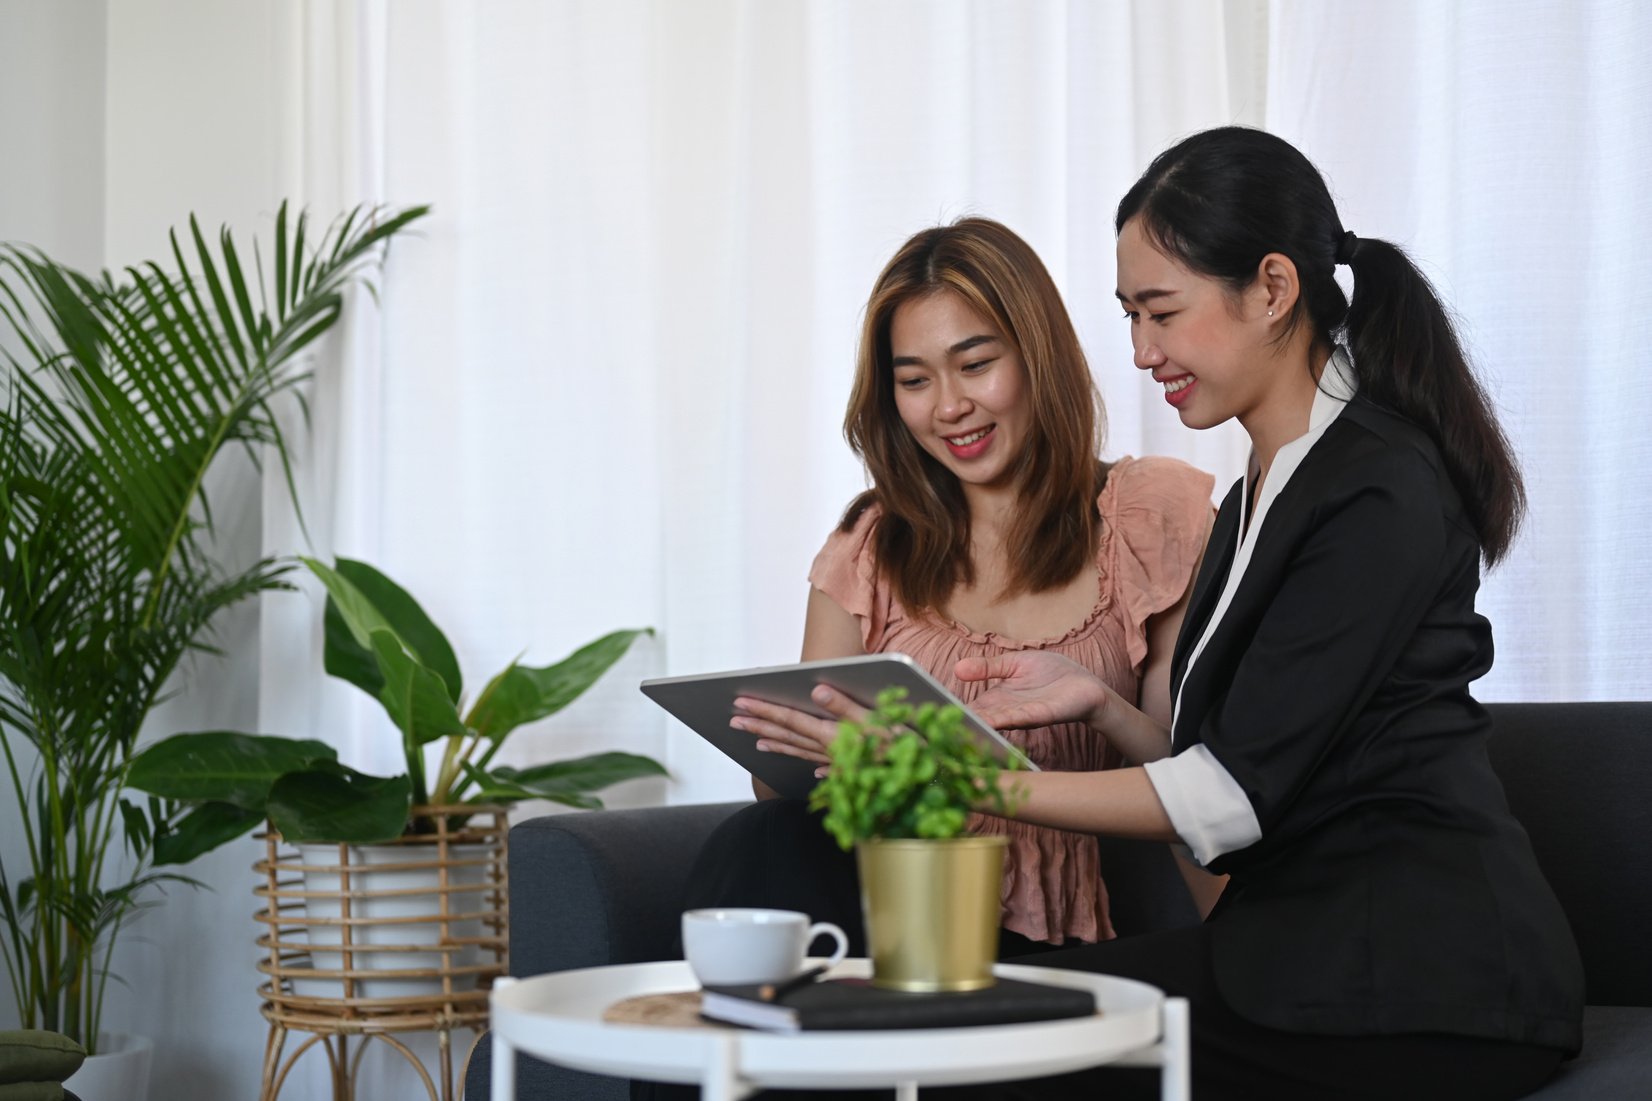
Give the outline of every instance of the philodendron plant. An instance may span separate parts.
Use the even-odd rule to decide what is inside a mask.
[[[667,774],[651,757],[612,751],[522,768],[492,764],[509,733],[558,712],[586,691],[648,629],[611,632],[553,665],[535,668],[513,662],[489,681],[467,708],[459,665],[447,639],[412,596],[372,566],[343,558],[331,566],[307,557],[302,561],[326,586],[324,666],[327,672],[358,686],[381,703],[399,735],[407,771],[391,778],[366,775],[340,763],[332,749],[320,742],[218,732],[179,735],[155,744],[135,759],[128,784],[168,799],[192,802],[227,821],[266,816],[287,841],[372,843],[433,830],[434,823],[412,813],[412,807],[508,804],[528,799],[543,799],[583,809],[603,806],[593,793],[623,780]],[[443,747],[434,773],[428,768],[427,745]]]
[[[889,688],[878,694],[875,707],[860,721],[841,721],[838,734],[829,747],[830,769],[810,794],[809,808],[826,811],[823,825],[845,851],[861,840],[901,838],[948,839],[963,833],[971,811],[985,804],[1000,814],[1013,814],[1020,793],[1004,782],[1004,773],[1021,768],[1018,756],[1001,763],[984,744],[968,733],[959,707],[907,703],[905,688]]]

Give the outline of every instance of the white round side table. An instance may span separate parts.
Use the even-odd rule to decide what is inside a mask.
[[[1105,1064],[1161,1067],[1163,1101],[1190,1101],[1188,1004],[1145,983],[1109,976],[1023,965],[996,965],[1000,977],[1087,989],[1094,993],[1100,1012],[1092,1017],[963,1028],[779,1033],[724,1027],[681,1028],[606,1022],[603,1013],[617,1001],[644,995],[696,990],[698,986],[684,961],[578,969],[518,980],[497,979],[491,995],[492,1101],[515,1101],[515,1053],[519,1051],[578,1071],[702,1086],[702,1101],[735,1101],[767,1088],[826,1089],[896,1088],[898,1101],[915,1101],[917,1088],[1036,1078]],[[846,960],[830,973],[836,977],[868,977],[868,960]]]

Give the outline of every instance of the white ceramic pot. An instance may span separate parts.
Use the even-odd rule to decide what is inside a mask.
[[[479,918],[447,920],[445,942],[435,845],[351,846],[348,861],[352,917],[375,923],[352,925],[352,944],[385,949],[351,953],[351,971],[424,971],[441,969],[445,957],[456,968],[476,966],[482,959],[480,946],[453,942],[483,937],[486,928]],[[486,895],[489,847],[481,844],[449,845],[449,859],[468,862],[448,868],[448,914],[478,913],[487,909]],[[444,993],[441,977],[357,978],[353,996],[360,998],[427,997]],[[305,892],[343,892],[338,845],[299,845],[302,864],[333,869],[303,872]],[[343,973],[343,925],[311,924],[306,929],[314,969]],[[337,999],[347,996],[342,974],[337,977],[292,979],[294,995]],[[307,898],[305,916],[323,919],[342,917],[342,898]],[[474,974],[463,972],[453,978],[453,991],[475,989]],[[387,919],[428,918],[377,925]],[[383,865],[424,865],[379,870]]]
[[[147,1101],[152,1045],[150,1038],[128,1034],[99,1032],[98,1054],[87,1058],[79,1070],[63,1084],[83,1101]]]

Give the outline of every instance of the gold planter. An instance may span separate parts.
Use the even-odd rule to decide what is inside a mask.
[[[1007,837],[1000,835],[937,840],[879,839],[860,841],[857,850],[866,933],[873,964],[873,986],[912,992],[962,991],[990,987],[998,940],[1002,870]]]

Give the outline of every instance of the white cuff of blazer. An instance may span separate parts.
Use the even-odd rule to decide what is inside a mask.
[[[1262,838],[1262,831],[1253,808],[1242,788],[1205,745],[1198,744],[1179,754],[1146,763],[1145,770],[1178,835],[1186,844],[1201,867],[1226,853],[1250,846]]]

